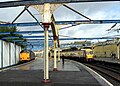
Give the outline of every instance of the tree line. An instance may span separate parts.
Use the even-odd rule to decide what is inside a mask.
[[[0,38],[1,40],[4,36],[5,37],[8,39],[4,39],[5,41],[10,42],[14,42],[16,40],[22,40],[26,41],[26,39],[20,38],[24,35],[20,34],[15,34],[13,33],[17,31],[17,29],[14,25],[14,27],[0,27],[0,32],[10,32],[10,34],[0,34]],[[8,38],[6,37],[19,37],[17,38]]]

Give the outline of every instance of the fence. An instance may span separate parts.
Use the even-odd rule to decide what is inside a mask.
[[[16,45],[13,43],[11,43],[0,40],[0,68],[2,68],[13,65],[19,62],[19,54],[21,50],[21,46]]]

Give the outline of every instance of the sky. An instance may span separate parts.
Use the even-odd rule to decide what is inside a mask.
[[[120,2],[115,2],[115,1],[113,2],[100,2],[82,3],[75,3],[65,4],[67,5],[79,12],[93,20],[109,20],[114,19],[112,20],[119,19],[120,19]],[[109,28],[114,24],[82,24],[70,28],[62,29],[64,30],[59,30],[59,34],[61,35],[73,37],[77,38],[81,38],[99,37],[103,37],[116,35],[120,34],[114,31],[109,32],[105,30],[111,29]],[[62,21],[81,20],[88,20],[74,12],[63,6],[59,6],[53,13],[56,21]],[[0,8],[0,19],[1,21],[12,22],[17,15],[25,8],[23,7],[13,7],[9,8]],[[35,21],[26,11],[16,22],[30,22]],[[40,27],[35,26],[33,27],[17,27],[19,31],[28,30],[32,30],[30,31],[37,30],[44,30],[39,26]],[[29,9],[40,22],[42,21],[42,17],[34,8],[30,7]],[[116,29],[120,28],[120,24],[118,24],[112,29]],[[0,0],[0,2],[7,1],[15,1],[13,0]],[[61,43],[65,43],[70,42],[72,41],[61,41]],[[99,41],[97,40],[93,40],[93,42],[95,41]],[[40,35],[42,34],[38,34],[36,35]],[[69,26],[71,25],[66,25]],[[61,26],[64,27],[66,26]]]

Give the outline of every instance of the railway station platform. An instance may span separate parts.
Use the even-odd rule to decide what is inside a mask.
[[[0,74],[0,86],[114,86],[111,84],[102,77],[87,67],[80,63],[73,61],[69,60],[65,60],[64,66],[61,61],[57,64],[58,66],[58,71],[53,71],[53,61],[51,58],[50,63],[50,83],[45,83],[41,82],[43,79],[43,58],[37,58],[36,60],[28,63],[23,64],[19,66],[14,67],[6,70],[1,71]]]
[[[120,64],[120,60],[116,59],[111,58],[113,57],[109,58],[105,57],[107,58],[102,57],[104,58],[100,57],[102,58],[95,58],[95,60],[108,62],[115,63],[116,63]]]

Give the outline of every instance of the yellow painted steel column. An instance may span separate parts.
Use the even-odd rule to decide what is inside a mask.
[[[117,46],[117,59],[120,59],[120,54],[119,43]]]
[[[43,19],[44,33],[45,37],[44,38],[44,77],[43,82],[46,83],[50,82],[49,77],[49,64],[48,51],[48,30],[51,20],[50,22],[51,18],[50,5],[49,3],[45,3],[44,5],[44,9],[43,13],[44,11],[43,15]]]
[[[57,70],[57,66],[56,53],[56,48],[57,40],[55,38],[54,43],[54,66],[53,71],[59,71]]]

